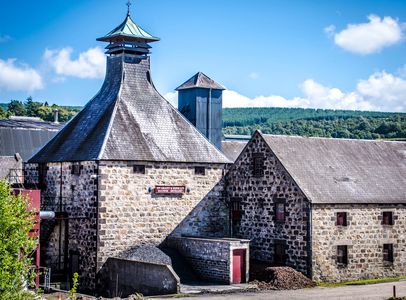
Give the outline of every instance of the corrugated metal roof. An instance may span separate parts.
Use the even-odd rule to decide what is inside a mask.
[[[211,89],[224,90],[225,88],[221,85],[217,83],[209,77],[203,73],[199,72],[193,76],[180,86],[176,89],[177,91],[194,88],[202,88]]]
[[[58,131],[53,130],[35,129],[27,129],[7,127],[0,127],[0,156],[12,156],[17,153],[21,155],[24,161],[26,161],[34,154],[40,149],[56,135]]]
[[[400,142],[338,139],[326,138],[314,138],[268,135],[262,135],[265,141],[311,202],[316,203],[406,203],[406,142]]]
[[[153,36],[144,30],[133,21],[129,14],[128,14],[123,22],[103,37],[96,39],[99,41],[108,41],[117,40],[124,37],[128,41],[135,41],[142,40],[146,42],[150,42],[159,41],[159,38]]]
[[[78,161],[91,160],[118,160],[141,161],[224,163],[231,162],[213,145],[167,101],[158,93],[150,80],[149,69],[149,59],[141,61],[130,56],[108,57],[107,72],[106,79],[99,93],[61,130],[59,134],[29,160],[33,162]]]
[[[245,147],[247,145],[248,141],[241,141],[243,140],[237,141],[229,141],[225,140],[227,141],[222,141],[221,148],[222,153],[230,160],[234,162],[235,162]]]
[[[42,121],[40,119],[34,118],[18,117],[20,118],[14,117],[9,118],[11,119],[0,119],[0,128],[12,128],[27,129],[42,130],[46,130],[59,131],[64,125],[64,123],[56,123],[52,122]]]

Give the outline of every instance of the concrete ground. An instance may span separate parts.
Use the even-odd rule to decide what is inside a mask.
[[[309,289],[282,291],[243,292],[236,292],[225,294],[211,294],[191,295],[191,297],[186,297],[181,299],[206,300],[221,300],[228,299],[237,300],[241,299],[246,300],[266,300],[270,299],[275,300],[300,300],[304,299],[321,300],[346,300],[350,299],[365,300],[381,300],[391,298],[394,284],[396,286],[397,296],[406,296],[406,280],[402,281],[367,285],[338,287],[332,288],[320,287]],[[154,299],[169,299],[167,298],[162,298],[154,297]]]

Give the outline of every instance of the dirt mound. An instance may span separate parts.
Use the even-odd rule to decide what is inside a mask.
[[[311,287],[315,286],[314,282],[301,273],[289,267],[268,267],[259,265],[255,265],[251,273],[251,277],[260,289],[276,289],[280,290],[289,289],[299,289]]]

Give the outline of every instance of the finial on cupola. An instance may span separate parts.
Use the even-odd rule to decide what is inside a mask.
[[[130,16],[131,15],[130,8],[132,4],[131,5],[131,0],[128,0],[126,6],[127,4],[128,9],[127,10],[127,16]]]
[[[142,59],[147,57],[150,52],[149,50],[151,47],[149,43],[155,42],[161,40],[157,37],[153,36],[147,32],[139,26],[132,20],[130,8],[132,4],[130,0],[128,0],[126,4],[128,8],[127,11],[127,15],[125,19],[121,24],[111,31],[106,35],[96,40],[101,41],[108,42],[109,44],[106,48],[106,54],[113,56],[125,54],[133,55],[137,57]]]

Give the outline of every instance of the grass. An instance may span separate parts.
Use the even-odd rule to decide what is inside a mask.
[[[398,281],[404,279],[406,279],[406,276],[401,276],[397,277],[387,277],[383,278],[369,279],[353,281],[342,282],[338,283],[322,282],[317,283],[317,286],[324,287],[339,287],[343,286],[362,285],[373,284],[380,283]]]

